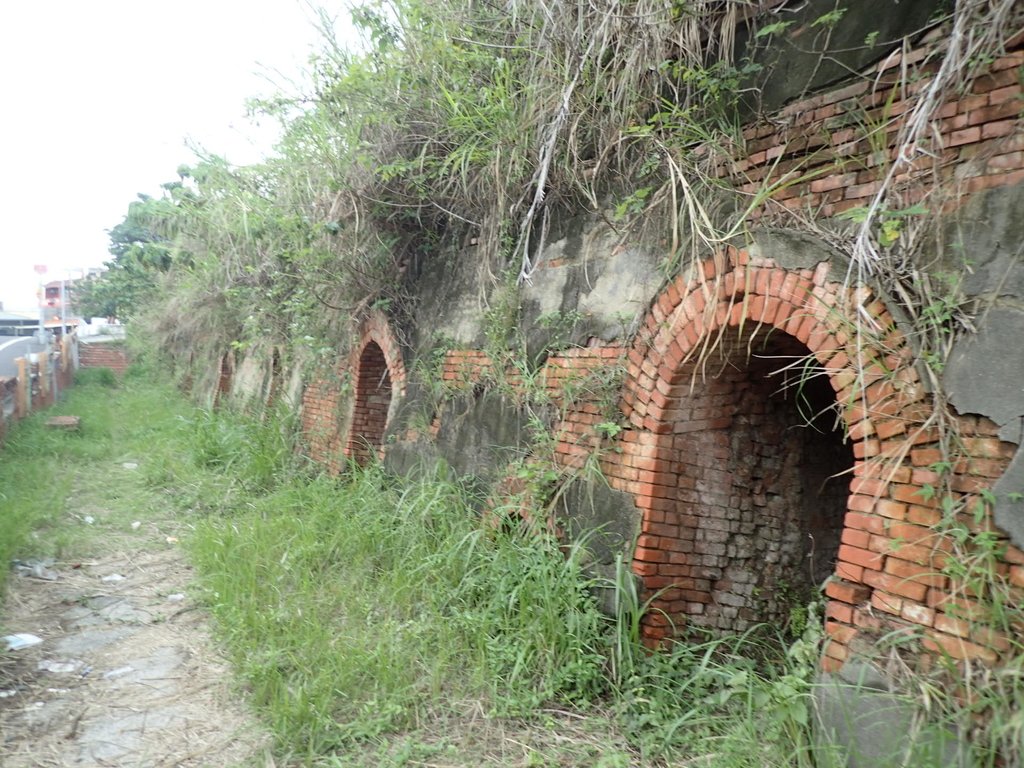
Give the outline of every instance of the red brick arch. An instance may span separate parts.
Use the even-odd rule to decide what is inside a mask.
[[[229,350],[222,355],[219,362],[217,385],[213,397],[213,404],[215,408],[223,404],[226,398],[230,397],[233,383],[235,368],[235,361],[233,352]]]
[[[622,455],[605,463],[614,486],[633,493],[642,518],[633,564],[649,594],[664,590],[645,620],[645,634],[652,642],[670,633],[670,625],[698,616],[713,598],[708,582],[729,577],[696,557],[693,540],[714,489],[701,486],[701,475],[686,471],[685,466],[702,466],[705,475],[722,474],[724,457],[731,449],[729,420],[716,410],[731,393],[716,391],[731,373],[747,365],[756,339],[775,339],[776,349],[807,349],[823,370],[841,414],[841,425],[852,449],[852,473],[836,537],[837,565],[827,588],[830,632],[843,640],[832,652],[840,662],[845,656],[845,646],[856,632],[854,610],[878,599],[905,601],[909,610],[925,602],[926,587],[907,579],[906,561],[891,556],[893,541],[900,538],[888,524],[905,520],[909,501],[921,487],[913,482],[909,446],[927,411],[925,396],[907,348],[887,308],[863,286],[854,290],[831,278],[827,261],[812,269],[787,269],[768,259],[752,259],[747,252],[731,250],[701,264],[695,274],[677,279],[658,296],[629,355],[629,370],[621,407],[632,428],[623,432]],[[709,356],[725,362],[722,371],[700,369]],[[727,545],[722,544],[722,558],[728,561]],[[721,350],[730,346],[734,354],[722,356]]]
[[[405,393],[405,372],[400,347],[386,317],[382,313],[374,312],[359,326],[357,342],[353,347],[347,363],[354,389],[350,401],[347,437],[343,455],[363,465],[374,455],[383,456],[383,441],[395,397],[400,399]]]

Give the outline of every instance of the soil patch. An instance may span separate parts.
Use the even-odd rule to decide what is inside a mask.
[[[36,634],[43,642],[17,651],[0,652],[0,764],[12,768],[115,766],[138,767],[272,765],[267,739],[230,689],[228,668],[212,647],[205,614],[188,595],[191,572],[171,527],[148,523],[128,535],[113,536],[105,556],[87,562],[47,564],[46,579],[34,577],[29,569],[11,580],[3,614],[7,632]]]

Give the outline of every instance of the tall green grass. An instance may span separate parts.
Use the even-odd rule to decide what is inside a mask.
[[[144,378],[117,388],[117,380],[98,371],[81,371],[74,385],[54,407],[34,414],[13,426],[0,450],[0,588],[6,584],[11,558],[56,557],[88,534],[83,530],[74,531],[65,523],[68,512],[76,510],[78,486],[111,473],[117,462],[139,461],[166,448],[173,441],[178,417],[187,412],[180,396]],[[44,422],[53,415],[79,415],[81,427],[75,432],[47,429]],[[113,494],[114,484],[109,484],[108,495]]]
[[[254,502],[250,512],[226,519],[212,517],[198,526],[191,547],[232,655],[279,736],[316,754],[390,730],[409,727],[425,709],[465,696],[484,697],[493,711],[520,715],[548,702],[588,701],[603,689],[604,625],[582,572],[578,549],[564,553],[555,542],[541,535],[525,537],[486,525],[455,484],[437,477],[402,488],[376,468],[354,472],[343,486],[324,478],[284,486]]]
[[[373,466],[350,469],[343,479],[305,477],[293,470],[267,493],[247,493],[199,521],[189,545],[228,652],[284,751],[311,763],[359,744],[383,742],[462,709],[466,700],[476,700],[489,717],[530,720],[554,705],[597,718],[614,715],[614,730],[627,735],[641,761],[654,763],[683,756],[720,754],[724,765],[810,765],[811,686],[820,647],[813,631],[787,655],[779,640],[762,632],[677,645],[669,653],[651,654],[640,643],[638,616],[644,611],[625,568],[618,585],[604,584],[586,573],[586,538],[569,546],[541,531],[499,526],[479,511],[480,501],[441,471],[415,480],[400,480]],[[193,461],[208,472],[230,474],[235,487],[256,488],[246,477],[246,448],[262,444],[235,418],[212,412],[193,422]],[[617,592],[618,617],[600,613],[595,594],[611,587]]]
[[[197,524],[189,545],[225,645],[247,688],[274,733],[281,753],[306,765],[405,765],[402,755],[448,753],[453,743],[424,724],[442,722],[458,731],[469,701],[473,712],[527,729],[552,727],[551,708],[592,724],[582,730],[594,743],[578,750],[569,737],[533,765],[712,765],[726,768],[776,766],[835,768],[846,763],[842,748],[814,735],[813,715],[821,648],[821,620],[812,609],[802,638],[782,638],[763,626],[737,636],[698,636],[653,654],[641,645],[639,618],[646,609],[625,564],[612,585],[587,575],[586,540],[569,545],[542,532],[497,526],[479,512],[480,502],[442,471],[414,480],[395,479],[378,466],[350,469],[342,480],[303,474],[277,442],[280,424],[241,424],[236,416],[219,412],[194,416],[189,425],[193,466],[201,488],[221,488],[220,499]],[[935,748],[935,734],[949,733],[964,713],[954,707],[941,723],[917,730],[882,764],[938,768],[949,755]],[[618,610],[610,617],[599,612],[595,594],[611,590]],[[505,764],[468,754],[444,765]],[[989,747],[971,748],[969,759],[986,766]],[[600,737],[618,744],[598,763]],[[249,450],[268,451],[268,457],[255,462],[245,456]],[[910,712],[921,702],[894,696]],[[940,697],[932,690],[931,712]]]

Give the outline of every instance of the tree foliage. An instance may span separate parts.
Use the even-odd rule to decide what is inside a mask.
[[[76,302],[79,313],[87,317],[98,316],[130,319],[156,296],[158,274],[167,272],[172,266],[174,259],[171,239],[159,231],[172,205],[169,200],[140,194],[129,206],[123,220],[109,231],[110,244],[108,249],[113,258],[105,263],[107,271],[76,286]]]

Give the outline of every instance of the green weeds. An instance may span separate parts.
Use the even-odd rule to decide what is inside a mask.
[[[82,371],[77,383],[55,407],[38,413],[13,426],[0,451],[0,563],[0,589],[5,583],[11,558],[60,557],[70,552],[81,554],[98,543],[97,528],[85,525],[70,526],[65,514],[74,509],[80,512],[83,497],[102,494],[106,497],[102,509],[93,511],[97,521],[130,520],[143,492],[110,479],[111,475],[128,472],[119,465],[126,462],[143,463],[143,458],[167,452],[176,420],[186,407],[176,395],[143,379],[113,390],[103,368],[94,372]],[[82,424],[77,432],[47,429],[44,423],[49,417],[62,414],[79,416]]]
[[[617,621],[599,612],[596,594],[609,586],[587,574],[586,540],[566,546],[543,531],[495,524],[496,516],[479,514],[480,501],[439,471],[413,482],[398,481],[376,466],[352,469],[343,480],[295,477],[199,522],[190,543],[206,596],[232,660],[287,755],[308,765],[405,765],[420,755],[443,756],[445,764],[509,764],[508,743],[494,744],[497,734],[533,745],[511,765],[645,765],[679,757],[722,754],[722,765],[808,765],[810,690],[819,648],[816,637],[806,637],[799,653],[783,654],[779,642],[756,634],[677,645],[665,654],[650,654],[640,645],[639,617],[644,609],[624,568]],[[566,728],[574,734],[556,747],[546,744],[547,728]],[[601,764],[602,741],[617,745]],[[234,461],[207,466],[215,472],[243,463]],[[211,413],[201,422],[208,427],[222,416]],[[577,720],[570,729],[561,719],[567,716]]]
[[[118,383],[116,375],[112,369],[105,367],[97,368],[83,368],[75,372],[75,381],[76,385],[91,385],[112,388],[117,387]]]
[[[220,412],[201,410],[186,421],[188,444],[193,461],[199,467],[229,475],[249,491],[258,492],[270,490],[296,467],[293,418],[279,409],[262,421],[256,421],[249,417],[232,411]]]
[[[377,469],[356,471],[344,486],[327,479],[292,483],[254,502],[249,513],[226,519],[212,517],[198,526],[192,548],[232,654],[283,743],[308,745],[310,756],[386,732],[410,727],[420,714],[449,698],[484,697],[492,710],[521,715],[548,701],[570,702],[591,700],[603,687],[601,618],[582,576],[578,554],[563,555],[556,543],[541,536],[525,538],[484,525],[455,485],[438,477],[400,490]]]

